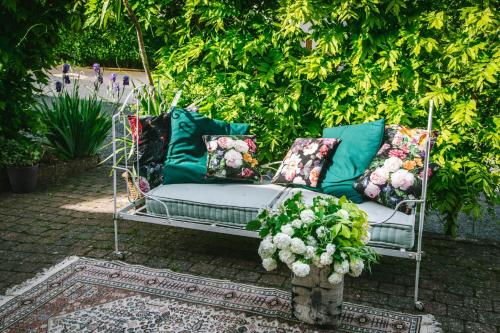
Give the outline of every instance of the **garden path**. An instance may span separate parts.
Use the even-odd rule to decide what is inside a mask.
[[[66,256],[75,255],[109,259],[113,258],[112,188],[108,168],[98,168],[61,184],[54,184],[51,188],[24,195],[8,193],[0,194],[0,294],[4,293],[7,288],[32,277],[38,272],[60,261]],[[422,268],[421,297],[426,305],[425,311],[435,315],[442,324],[446,332],[487,332],[500,333],[500,243],[491,242],[455,241],[436,234],[426,234],[424,241],[425,255]],[[129,222],[121,222],[120,227],[120,237],[123,248],[129,253],[124,261],[200,275],[280,288],[290,291],[290,272],[283,268],[273,272],[267,272],[261,267],[257,253],[258,240],[224,235]],[[412,261],[393,258],[383,258],[380,264],[374,266],[371,274],[365,273],[359,278],[346,278],[345,301],[408,312],[414,312],[412,299],[414,265]],[[122,195],[120,203],[126,202]]]
[[[117,82],[119,83],[120,89],[121,101],[123,101],[130,90],[135,86],[141,85],[147,82],[147,80],[144,72],[140,70],[113,68],[103,68],[103,83],[100,87],[98,94],[103,99],[111,102],[115,102],[119,96],[110,94],[109,89],[110,76],[113,72],[117,74]],[[78,81],[80,98],[86,97],[94,93],[94,83],[96,78],[92,67],[74,67],[69,73],[71,82],[68,87],[72,88]],[[58,81],[63,81],[61,69],[62,65],[49,71],[49,82],[41,87],[44,95],[54,96],[55,92],[55,83]],[[123,84],[123,76],[125,75],[129,76],[130,84],[124,87]]]

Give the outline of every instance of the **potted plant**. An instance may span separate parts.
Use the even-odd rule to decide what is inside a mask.
[[[291,198],[285,201],[275,213],[264,209],[255,220],[246,225],[249,230],[260,230],[260,235],[263,239],[258,251],[265,269],[269,271],[276,269],[279,262],[286,264],[293,271],[292,286],[292,302],[293,312],[296,318],[307,323],[329,328],[335,328],[340,318],[342,304],[344,275],[359,276],[364,268],[370,268],[370,264],[378,259],[376,253],[366,245],[370,237],[368,229],[369,227],[366,213],[344,197],[340,199],[328,196],[316,196],[310,205],[305,204],[300,191]]]
[[[42,148],[40,143],[28,139],[22,138],[23,139],[16,140],[12,139],[4,141],[3,147],[0,153],[1,157],[0,163],[6,167],[9,180],[12,190],[17,193],[24,193],[33,192],[36,187],[38,167],[38,163],[42,156]]]

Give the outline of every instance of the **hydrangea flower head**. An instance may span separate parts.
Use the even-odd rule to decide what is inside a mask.
[[[265,271],[271,271],[277,268],[277,261],[272,258],[264,258],[262,262],[263,267],[267,270]]]
[[[298,277],[306,277],[310,272],[310,267],[308,264],[300,262],[301,261],[297,261],[292,264],[291,268],[294,274]]]

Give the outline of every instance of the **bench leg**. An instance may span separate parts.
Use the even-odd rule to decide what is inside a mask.
[[[114,253],[117,258],[119,259],[123,259],[124,256],[122,252],[119,251],[119,246],[118,227],[118,221],[115,217],[113,220],[114,224],[114,235],[115,249]]]
[[[415,282],[414,297],[414,301],[416,309],[421,311],[425,308],[423,302],[419,301],[419,281],[420,271],[421,257],[417,255],[416,262],[416,269]]]

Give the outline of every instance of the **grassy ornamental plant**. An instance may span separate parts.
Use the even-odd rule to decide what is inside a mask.
[[[103,111],[102,102],[92,95],[81,100],[78,94],[78,88],[75,87],[71,94],[65,90],[56,97],[49,104],[44,100],[36,107],[46,128],[45,134],[48,144],[56,153],[60,158],[67,159],[94,156],[102,146],[111,128],[111,117]]]
[[[328,281],[332,284],[340,283],[345,273],[356,277],[360,275],[365,267],[370,268],[370,264],[377,260],[377,254],[366,245],[370,238],[368,221],[366,213],[344,197],[340,199],[320,196],[313,199],[312,205],[306,205],[303,200],[301,191],[283,203],[278,212],[262,211],[256,220],[249,223],[246,229],[253,230],[260,230],[260,235],[263,239],[258,251],[265,269],[269,271],[276,269],[279,261],[286,264],[297,277],[304,277],[310,274],[311,264],[321,269],[328,269]]]

